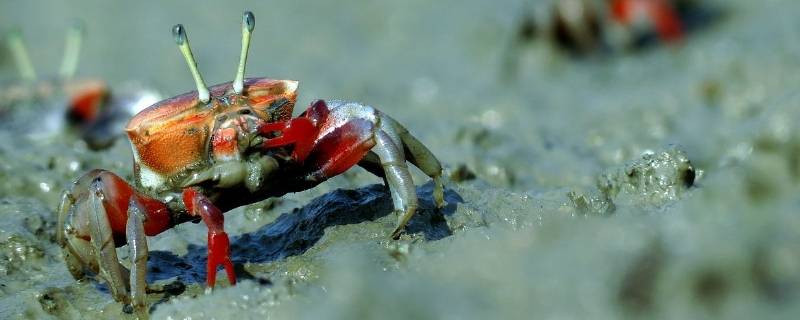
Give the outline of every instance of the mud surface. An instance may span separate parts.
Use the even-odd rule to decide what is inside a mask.
[[[232,288],[221,271],[214,292],[205,293],[206,227],[188,222],[149,240],[148,284],[152,318],[398,319],[589,318],[697,318],[788,319],[800,314],[800,138],[800,72],[800,6],[794,1],[708,1],[724,12],[716,22],[694,32],[682,44],[652,47],[640,52],[570,58],[539,42],[519,48],[513,78],[502,70],[518,26],[523,2],[418,1],[399,3],[330,2],[196,5],[192,2],[107,4],[101,1],[0,3],[0,30],[20,25],[40,74],[55,69],[62,49],[62,31],[72,17],[85,19],[88,35],[78,75],[104,77],[113,87],[135,80],[169,96],[189,90],[193,84],[168,31],[178,21],[186,25],[200,69],[211,84],[231,80],[238,55],[240,9],[250,8],[258,17],[247,74],[301,80],[298,110],[315,98],[351,99],[371,104],[401,121],[443,161],[448,178],[445,208],[434,209],[429,181],[414,171],[421,208],[399,241],[388,239],[397,218],[391,214],[391,198],[377,178],[358,168],[311,190],[238,208],[226,214],[226,228],[231,235],[231,254],[240,282]],[[104,167],[129,180],[132,172],[130,145],[122,139],[105,151],[92,151],[71,132],[28,120],[0,127],[0,318],[133,318],[126,308],[112,299],[105,284],[92,280],[75,281],[67,271],[55,240],[56,209],[61,191],[86,170]],[[21,119],[51,118],[62,98],[56,97],[4,108],[0,116]],[[14,83],[15,73],[8,51],[0,50],[0,79]]]

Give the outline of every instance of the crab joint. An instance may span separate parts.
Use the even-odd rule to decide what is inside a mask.
[[[242,92],[244,83],[244,78],[245,68],[249,47],[251,35],[255,26],[255,19],[253,13],[249,11],[245,11],[243,15],[242,24],[242,41],[239,65],[237,71],[233,85],[234,92],[238,94]]]
[[[7,37],[8,46],[13,56],[20,75],[23,80],[33,82],[36,78],[35,71],[22,38],[21,33],[18,29],[10,31]]]
[[[60,69],[59,74],[62,79],[68,79],[73,77],[76,71],[79,59],[79,55],[85,29],[81,21],[76,21],[70,29],[68,30],[66,38],[65,50]]]
[[[210,99],[210,93],[197,67],[197,63],[193,56],[189,43],[189,40],[184,28],[181,24],[178,24],[173,27],[172,32],[176,42],[191,72],[196,84],[199,100],[206,104]]]

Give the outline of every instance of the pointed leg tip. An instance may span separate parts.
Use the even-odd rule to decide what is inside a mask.
[[[448,203],[444,199],[443,195],[436,193],[438,194],[434,194],[434,199],[435,205],[437,209],[441,209],[445,207]]]
[[[207,270],[208,279],[207,280],[208,287],[214,287],[216,277],[217,267],[222,265],[228,277],[228,280],[232,286],[236,284],[236,278],[233,266],[230,257],[229,248],[230,244],[228,235],[224,232],[220,232],[209,235],[209,252]]]
[[[209,270],[207,274],[207,280],[206,291],[207,293],[211,291],[215,286],[216,272],[216,268],[214,267],[209,266]]]
[[[228,280],[231,286],[235,285],[237,281],[233,265],[229,258],[228,257],[225,261],[224,266],[225,269],[228,277]]]
[[[436,207],[440,209],[446,206],[447,203],[444,199],[444,186],[443,179],[441,175],[434,178],[434,184],[433,195]]]
[[[399,239],[403,233],[404,232],[404,228],[397,228],[391,235],[391,239],[395,240],[399,240]]]

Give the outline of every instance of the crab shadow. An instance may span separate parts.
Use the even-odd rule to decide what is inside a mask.
[[[244,263],[264,263],[302,254],[315,245],[323,236],[328,227],[374,221],[391,214],[393,209],[391,197],[383,185],[376,184],[353,190],[338,189],[316,198],[303,207],[281,215],[273,222],[253,232],[240,235],[231,238],[230,254],[239,278],[253,278],[242,267]],[[206,279],[207,246],[190,245],[187,254],[181,257],[166,251],[154,251],[149,254],[147,280],[150,284],[155,281],[173,278],[185,283],[204,283]],[[444,217],[454,214],[458,204],[463,202],[462,197],[452,190],[445,190],[446,207],[436,209],[431,196],[432,182],[418,188],[419,206],[416,214],[406,227],[407,234],[422,234],[426,241],[434,241],[453,235]]]

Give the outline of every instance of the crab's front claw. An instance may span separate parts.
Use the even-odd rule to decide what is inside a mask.
[[[209,233],[208,238],[208,250],[207,273],[207,285],[210,289],[214,287],[215,283],[217,268],[221,265],[224,267],[231,285],[236,284],[236,279],[229,251],[230,243],[228,235],[223,231],[215,233]]]
[[[208,228],[208,251],[207,274],[207,286],[212,289],[215,284],[217,268],[221,264],[225,269],[231,286],[236,283],[236,279],[229,252],[230,241],[228,236],[224,230],[224,217],[222,212],[207,198],[202,194],[191,188],[186,188],[183,192],[183,200],[186,207],[190,214],[197,216],[201,216]]]
[[[298,117],[285,122],[268,123],[258,128],[261,134],[267,134],[277,132],[281,134],[276,137],[264,139],[262,144],[262,148],[269,149],[289,145],[294,145],[292,156],[295,160],[301,162],[306,159],[314,146],[314,141],[320,130],[314,126],[311,119],[304,117]]]

